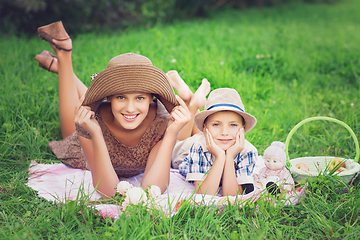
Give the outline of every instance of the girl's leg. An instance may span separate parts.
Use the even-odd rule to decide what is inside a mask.
[[[48,51],[43,51],[43,53],[36,55],[35,60],[37,60],[39,62],[39,66],[47,70],[57,74],[58,72],[58,59],[56,55],[54,55]],[[81,98],[85,93],[87,89],[87,88],[74,73],[73,76],[73,78],[75,82],[79,98]]]
[[[184,126],[180,131],[177,138],[179,140],[183,140],[199,132],[201,132],[194,123],[194,118],[195,114],[199,111],[199,109],[205,106],[207,94],[210,92],[210,83],[205,79],[202,80],[202,83],[194,94],[192,92],[188,86],[179,75],[177,71],[173,70],[167,73],[168,78],[169,76],[170,83],[178,92],[178,94],[184,101],[187,105],[190,112],[192,116],[191,121]]]
[[[57,58],[58,68],[59,90],[59,115],[62,134],[63,139],[75,132],[75,128],[74,117],[75,108],[79,105],[79,101],[80,97],[84,95],[87,89],[85,85],[77,78],[73,71],[71,56],[71,51],[65,51],[57,49],[53,44],[50,44],[56,54]],[[70,38],[69,39],[60,41],[53,40],[55,44],[56,44],[66,49],[72,49],[72,42]]]
[[[87,88],[81,80],[74,74],[76,73],[73,73],[73,79],[74,79],[79,99],[83,96],[84,96],[87,90]]]

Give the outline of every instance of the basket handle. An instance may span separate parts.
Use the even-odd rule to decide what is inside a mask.
[[[305,119],[300,122],[291,130],[286,139],[285,144],[285,150],[287,158],[287,162],[286,165],[288,168],[291,167],[289,154],[288,153],[288,148],[290,140],[292,136],[297,129],[304,124],[308,122],[319,120],[326,120],[337,123],[341,125],[347,129],[350,133],[355,143],[356,151],[356,155],[354,161],[354,162],[358,162],[360,153],[358,140],[352,129],[345,123],[337,119],[323,116],[318,116],[316,117],[312,117]]]

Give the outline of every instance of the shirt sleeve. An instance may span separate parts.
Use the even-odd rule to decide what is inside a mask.
[[[249,151],[244,153],[242,152],[239,153],[234,160],[235,171],[236,175],[237,181],[239,185],[249,183],[254,183],[253,176],[252,177],[257,159],[257,155],[258,157],[257,151]]]
[[[91,139],[91,135],[83,128],[80,125],[76,124],[75,125],[77,135],[88,139]]]
[[[212,165],[212,156],[210,152],[204,152],[202,146],[198,144],[193,144],[188,155],[186,156],[184,160],[179,166],[179,170],[180,174],[187,178],[185,179],[191,183],[194,183],[194,181],[203,181],[206,176],[206,174],[210,169]]]

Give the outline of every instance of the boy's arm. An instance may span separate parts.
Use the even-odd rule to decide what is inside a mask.
[[[195,184],[196,192],[200,194],[215,195],[216,195],[218,190],[221,178],[223,174],[224,165],[225,161],[225,151],[224,154],[217,157],[216,158],[211,168],[207,174],[205,180],[203,181],[195,181]]]
[[[236,196],[238,193],[242,194],[242,189],[241,185],[239,185],[237,181],[235,172],[234,159],[244,148],[245,144],[244,130],[242,127],[237,134],[235,144],[229,148],[226,152],[226,159],[224,168],[224,172],[222,182],[222,195],[224,196],[228,195],[229,196]]]
[[[195,186],[197,193],[202,194],[215,195],[218,191],[218,190],[220,183],[221,178],[223,174],[224,166],[226,158],[225,151],[218,146],[214,141],[210,133],[206,127],[204,127],[205,132],[204,133],[204,137],[205,135],[207,149],[215,156],[215,160],[206,176],[205,180],[203,181],[195,181]]]
[[[235,196],[238,194],[242,194],[242,190],[241,185],[238,184],[236,177],[234,163],[234,158],[230,158],[227,156],[226,158],[222,182],[222,195],[225,196]]]

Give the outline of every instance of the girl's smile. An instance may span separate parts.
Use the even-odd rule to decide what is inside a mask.
[[[135,129],[144,121],[147,116],[149,112],[149,108],[150,104],[153,100],[152,95],[147,93],[125,93],[111,96],[108,100],[111,104],[112,113],[114,117],[115,123],[120,125],[119,127],[129,130]]]
[[[140,116],[138,115],[140,114],[131,115],[125,114],[121,114],[123,115],[125,120],[131,122],[136,120],[136,117]]]

